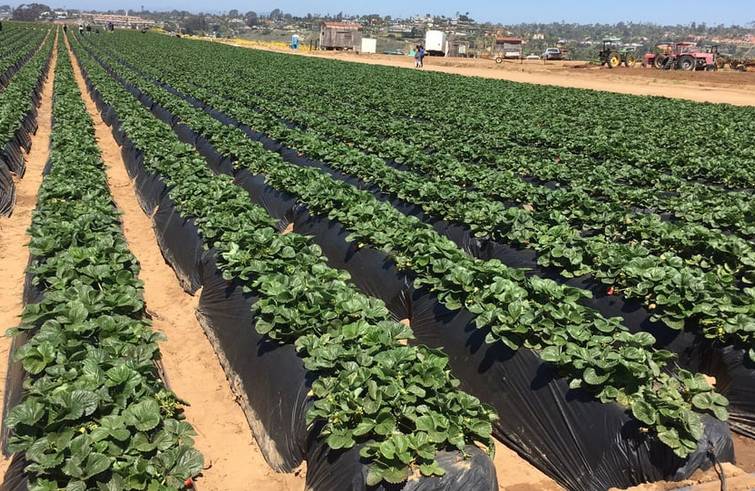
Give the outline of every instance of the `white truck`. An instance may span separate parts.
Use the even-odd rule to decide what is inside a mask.
[[[429,30],[426,32],[425,43],[425,49],[428,55],[435,56],[445,56],[447,49],[447,35],[445,32],[436,30]]]

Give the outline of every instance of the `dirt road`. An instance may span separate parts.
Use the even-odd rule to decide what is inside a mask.
[[[701,102],[724,103],[745,106],[755,106],[755,72],[740,73],[731,71],[701,72],[663,71],[639,67],[612,69],[590,65],[583,62],[553,62],[533,61],[496,63],[492,60],[427,57],[424,70],[528,83],[597,90],[636,95],[664,96]],[[309,56],[369,64],[413,68],[414,60],[407,56],[397,56],[378,54],[361,55],[351,52],[303,51],[295,54],[302,56]],[[215,40],[228,44],[248,48],[290,53],[291,51],[260,45],[247,44],[242,40]]]

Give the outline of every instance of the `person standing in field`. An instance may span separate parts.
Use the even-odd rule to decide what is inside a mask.
[[[419,48],[418,52],[419,60],[419,68],[423,68],[424,58],[426,56],[426,52],[424,46],[420,45]]]

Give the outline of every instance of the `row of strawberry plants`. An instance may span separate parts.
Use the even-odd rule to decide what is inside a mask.
[[[556,184],[571,196],[590,197],[594,199],[582,199],[577,214],[581,215],[598,201],[630,208],[672,214],[676,220],[698,223],[746,238],[755,237],[755,204],[750,193],[733,191],[726,193],[706,185],[692,182],[651,169],[624,164],[603,162],[598,165],[593,161],[567,151],[516,145],[493,149],[483,146],[489,142],[470,142],[470,136],[459,132],[454,128],[394,118],[373,112],[368,114],[348,97],[324,98],[320,93],[288,91],[276,84],[259,83],[248,76],[249,67],[242,72],[223,75],[234,79],[234,86],[243,85],[245,97],[258,96],[251,103],[260,108],[272,103],[298,115],[303,107],[342,127],[340,134],[369,152],[397,162],[421,162],[430,169],[438,169],[437,163],[460,161],[471,167],[466,172],[481,173],[486,181],[490,172],[505,173],[499,179],[510,173],[510,181],[517,188],[528,188],[512,177],[543,183]],[[467,182],[479,183],[482,179],[469,175],[464,177]],[[472,152],[467,151],[471,145],[476,145]],[[422,138],[416,142],[417,134]]]
[[[92,124],[76,84],[66,50],[60,42],[54,83],[53,116],[49,170],[43,181],[32,220],[30,249],[32,260],[28,269],[32,287],[41,294],[38,302],[25,305],[20,326],[12,331],[21,342],[12,358],[25,369],[21,401],[8,414],[5,423],[12,431],[8,449],[23,454],[28,465],[24,468],[31,490],[138,489],[163,490],[186,488],[186,482],[202,471],[202,457],[193,447],[194,428],[182,419],[182,404],[160,378],[158,367],[160,335],[152,330],[143,299],[142,285],[137,276],[139,267],[122,234],[119,213],[112,200]]]
[[[752,150],[743,144],[745,135],[752,132],[751,109],[696,104],[680,101],[619,96],[628,102],[622,111],[605,114],[598,101],[606,97],[611,97],[611,108],[615,107],[616,95],[557,88],[536,87],[491,81],[449,78],[441,74],[414,74],[396,70],[348,65],[319,60],[289,60],[279,55],[235,50],[225,47],[208,46],[200,49],[214,57],[236,52],[240,67],[256,58],[267,67],[266,72],[278,82],[268,81],[295,93],[310,93],[312,87],[333,85],[345,98],[352,94],[375,107],[387,108],[404,117],[446,124],[453,129],[448,135],[461,134],[478,137],[489,143],[515,141],[523,144],[570,150],[594,156],[599,163],[608,160],[636,165],[646,163],[648,167],[689,166],[708,166],[711,171],[730,172],[734,181],[738,172],[747,172],[748,166],[741,163],[752,159]],[[699,142],[699,137],[713,130],[730,136],[714,145]],[[476,97],[483,87],[487,89],[486,97]],[[649,111],[657,117],[647,117]],[[380,78],[380,87],[374,83]]]
[[[279,80],[274,78],[281,75],[273,70],[255,71],[252,64],[241,63],[234,74],[223,73],[225,77],[233,77],[234,81],[244,85],[247,94],[252,93],[294,106],[309,101],[332,110],[326,111],[327,115],[337,118],[344,124],[357,127],[364,126],[364,130],[372,133],[377,141],[383,142],[386,138],[399,139],[417,146],[428,146],[437,143],[440,147],[431,149],[435,153],[453,154],[455,148],[464,152],[456,158],[478,162],[481,154],[487,150],[484,146],[471,144],[479,136],[457,131],[457,125],[449,127],[421,120],[393,117],[370,104],[367,110],[367,98],[349,91],[345,93],[337,86],[320,84],[317,91],[292,90],[287,84],[291,81],[291,77]],[[487,154],[490,162],[502,162],[500,153],[515,152],[509,158],[518,164],[522,163],[523,152],[534,157],[528,164],[536,165],[554,151],[545,149],[518,145],[510,141],[496,138],[499,148]],[[595,166],[593,162],[583,157],[579,157],[559,148],[558,157],[566,164],[550,168],[569,171],[577,162]],[[620,170],[629,172],[635,179],[647,176],[645,182],[651,184],[655,180],[646,169],[639,169],[635,166],[621,165]],[[404,161],[410,156],[416,159],[417,153],[402,153]],[[572,177],[588,177],[580,170],[573,173]],[[208,60],[209,64],[222,62],[215,56]],[[611,174],[617,174],[618,170],[614,164],[611,169]],[[221,55],[228,55],[234,52],[227,51]],[[393,147],[393,152],[401,149]]]
[[[553,191],[547,188],[527,183],[512,173],[472,166],[451,159],[420,153],[409,159],[397,157],[395,150],[399,142],[382,140],[368,133],[355,130],[355,121],[349,120],[346,124],[334,123],[333,119],[342,117],[344,111],[334,112],[327,109],[318,110],[317,105],[298,100],[294,103],[283,101],[271,101],[249,96],[249,85],[233,83],[240,90],[228,95],[230,99],[248,106],[263,108],[273,116],[282,118],[326,139],[347,143],[369,154],[406,162],[408,167],[441,180],[477,190],[485,197],[532,207],[531,214],[534,220],[553,226],[565,224],[576,229],[583,235],[600,235],[611,241],[628,242],[639,240],[654,253],[669,250],[678,254],[696,255],[704,251],[703,255],[708,261],[730,263],[744,257],[745,264],[754,264],[755,252],[746,240],[700,226],[692,226],[683,222],[666,222],[658,214],[632,213],[623,206],[590,198],[582,187]],[[518,237],[519,240],[533,241],[531,237]],[[610,183],[604,185],[613,188]]]
[[[655,98],[642,98],[551,87],[537,87],[488,81],[460,80],[449,81],[446,75],[414,75],[407,73],[393,73],[391,84],[402,84],[406,90],[405,99],[396,96],[400,88],[386,87],[376,91],[373,84],[363,83],[369,94],[366,98],[407,115],[416,115],[435,124],[443,122],[487,142],[486,146],[494,146],[496,142],[516,141],[522,144],[569,150],[592,157],[598,162],[610,160],[651,168],[669,169],[687,178],[707,177],[734,187],[752,187],[753,177],[751,165],[754,150],[743,143],[753,131],[752,109],[720,105],[707,105]],[[335,83],[347,76],[350,69],[325,65],[315,72],[320,79]],[[286,71],[295,70],[295,61],[276,60],[275,67]],[[700,136],[711,133],[726,134],[728,138],[701,142]],[[310,83],[303,75],[281,79],[304,84]],[[418,83],[423,84],[422,94],[437,92],[433,97],[416,97]],[[484,84],[490,89],[485,97],[469,97],[479,91]],[[613,111],[620,99],[626,102],[621,111]],[[601,107],[601,99],[608,99],[610,112]],[[418,100],[416,104],[401,104],[408,100]],[[502,93],[503,97],[491,97],[495,92]],[[360,87],[354,87],[350,92],[358,92]]]
[[[46,74],[54,41],[54,35],[48,32],[46,40],[26,63],[13,76],[10,83],[0,94],[0,215],[8,215],[12,212],[15,202],[15,184],[13,175],[22,177],[26,169],[22,149],[29,150],[31,145],[31,135],[36,129],[36,107],[39,102],[42,83]]]
[[[8,29],[0,31],[0,63],[4,63],[7,58],[15,56],[17,53],[19,47],[29,43],[29,39],[35,34],[36,29],[31,29],[26,26],[15,24],[10,24]]]
[[[685,183],[669,176],[660,180],[658,173],[628,165],[620,166],[629,174],[620,173],[614,164],[607,170],[605,162],[599,167],[600,172],[591,172],[589,166],[596,167],[590,160],[572,155],[567,151],[516,146],[505,150],[502,156],[488,151],[489,162],[512,163],[516,166],[515,172],[521,172],[523,165],[532,175],[533,165],[542,171],[533,173],[542,180],[564,179],[564,175],[554,176],[553,172],[570,172],[572,179],[578,178],[582,184],[570,194],[574,196],[598,194],[596,198],[643,208],[656,207],[659,212],[673,212],[677,206],[680,214],[716,228],[720,227],[737,228],[739,234],[755,228],[752,223],[752,200],[739,195],[730,199],[702,185]],[[275,70],[255,70],[253,65],[239,63],[235,71],[222,73],[229,86],[244,88],[243,95],[247,98],[256,93],[262,95],[250,102],[256,105],[271,103],[296,111],[304,104],[311,110],[321,109],[318,114],[339,122],[343,127],[342,135],[353,138],[356,128],[366,125],[366,134],[357,139],[358,144],[372,146],[372,152],[382,156],[393,155],[397,161],[410,162],[431,159],[424,167],[437,169],[436,162],[460,157],[453,156],[454,140],[464,149],[469,148],[468,140],[478,136],[437,125],[429,125],[425,122],[385,116],[381,111],[374,114],[364,111],[363,99],[329,86],[318,87],[317,91],[290,90],[286,85],[291,77],[275,81],[270,78],[279,75]],[[233,60],[233,51],[227,49],[206,60],[207,69],[215,71],[224,59]],[[166,42],[157,38],[148,40],[134,40],[139,46],[139,50],[154,51],[153,43]],[[680,189],[687,192],[667,203],[657,191],[672,192]],[[434,148],[432,157],[417,150],[418,145],[427,145],[437,141],[440,148]],[[631,186],[618,186],[612,177],[622,175],[631,180]],[[654,187],[648,189],[637,189],[639,179],[643,178]],[[496,193],[505,183],[500,177],[493,188]],[[582,215],[594,202],[582,205],[577,213]],[[480,182],[480,178],[471,175],[465,178],[466,182]],[[481,162],[465,152],[462,156],[475,163]],[[515,187],[527,190],[527,186],[514,180]],[[485,148],[475,145],[474,153],[486,152]],[[112,38],[107,43],[113,46],[119,40]],[[453,166],[447,173],[456,174]],[[657,183],[663,183],[663,187],[655,188]],[[330,98],[322,93],[333,93]],[[707,200],[701,199],[703,191]]]
[[[0,94],[0,149],[13,139],[21,126],[23,118],[34,107],[33,93],[49,60],[54,42],[54,35],[48,34],[46,42],[42,45],[31,59],[13,78],[10,84]]]
[[[209,140],[222,155],[234,159],[237,168],[263,175],[271,185],[294,195],[313,211],[338,221],[350,232],[350,240],[382,250],[390,256],[399,268],[412,274],[418,287],[425,285],[450,309],[465,308],[477,315],[477,327],[491,329],[486,342],[502,342],[515,349],[521,346],[538,350],[544,360],[554,363],[571,380],[572,386],[590,389],[602,402],[616,402],[630,409],[633,414],[682,457],[693,451],[702,426],[695,410],[711,409],[725,419],[724,402],[700,377],[681,370],[670,376],[664,370],[674,355],[651,348],[655,340],[647,333],[632,335],[615,319],[606,319],[577,303],[584,292],[535,277],[526,278],[523,271],[508,268],[497,260],[481,261],[468,256],[451,242],[414,218],[405,216],[368,193],[332,179],[324,172],[287,163],[278,154],[267,151],[260,144],[249,139],[241,129],[221,124],[202,111],[121,66],[110,65],[116,74],[176,116],[181,122]],[[675,409],[658,411],[659,406]]]
[[[194,220],[205,243],[217,250],[218,265],[227,280],[233,279],[260,298],[253,306],[257,331],[278,342],[294,344],[306,367],[318,375],[311,390],[315,400],[308,412],[308,422],[323,422],[321,434],[333,450],[362,445],[361,455],[371,463],[368,481],[374,484],[384,479],[390,482],[403,482],[415,468],[425,476],[444,473],[434,460],[437,451],[454,448],[463,451],[466,444],[482,443],[492,452],[491,430],[494,414],[473,397],[456,389],[459,382],[451,376],[446,356],[421,346],[406,346],[405,341],[413,336],[410,329],[394,321],[382,303],[362,294],[347,282],[348,275],[328,267],[318,247],[311,245],[307,238],[295,233],[280,235],[274,229],[275,222],[262,208],[252,205],[245,193],[226,177],[213,175],[192,147],[180,143],[170,127],[155,119],[143,106],[109,77],[77,43],[73,43],[78,57],[90,80],[106,103],[114,108],[129,139],[143,154],[146,168],[164,178],[179,214]]]
[[[573,274],[591,272],[607,283],[618,286],[625,295],[643,300],[656,316],[674,328],[682,328],[689,319],[691,327],[700,321],[706,336],[751,346],[752,340],[752,289],[741,290],[736,283],[742,278],[752,278],[746,243],[706,237],[702,244],[716,246],[725,254],[724,261],[711,254],[706,258],[694,247],[702,245],[695,238],[691,247],[680,248],[680,256],[667,251],[668,239],[651,248],[644,241],[640,244],[621,244],[602,237],[584,237],[563,223],[540,225],[532,219],[532,213],[487,201],[478,194],[443,182],[388,167],[381,159],[360,153],[346,145],[283,124],[278,119],[232,103],[219,94],[228,93],[229,88],[210,82],[202,75],[187,75],[186,69],[171,77],[169,69],[162,69],[163,77],[170,77],[169,82],[258,130],[266,133],[303,153],[325,160],[333,167],[359,177],[436,215],[470,225],[475,232],[510,241],[541,251],[541,263],[558,266]],[[197,88],[195,84],[200,78],[204,87],[210,85],[212,89]],[[645,221],[643,225],[652,225],[653,221]]]
[[[29,28],[31,29],[18,29],[20,35],[8,40],[7,43],[0,41],[0,92],[15,72],[22,63],[29,58],[44,39],[48,30]]]

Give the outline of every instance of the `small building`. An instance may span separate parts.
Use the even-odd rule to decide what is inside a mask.
[[[470,44],[468,41],[452,36],[447,42],[447,48],[446,57],[460,57],[465,58],[471,56],[470,49]]]
[[[360,24],[347,22],[323,22],[320,27],[319,48],[323,50],[355,50],[361,48],[362,32],[362,27]]]
[[[377,52],[377,38],[362,38],[361,41],[360,53],[369,54],[373,54]]]
[[[515,37],[496,36],[495,45],[493,51],[495,56],[507,59],[518,59],[522,57],[523,49],[523,40]]]

